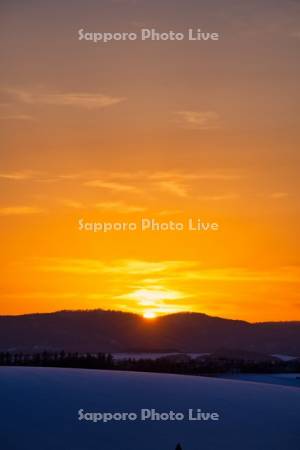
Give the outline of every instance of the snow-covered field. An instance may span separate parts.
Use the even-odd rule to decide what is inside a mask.
[[[247,381],[259,383],[263,383],[280,385],[285,386],[296,387],[300,388],[300,373],[287,374],[285,373],[280,373],[276,374],[236,374],[222,375],[218,378],[235,380],[242,381]]]
[[[1,401],[0,424],[0,450],[174,450],[176,444],[180,441],[183,450],[298,450],[300,446],[300,389],[291,387],[253,382],[188,376],[68,369],[60,369],[0,367],[0,397]],[[142,408],[155,409],[159,412],[174,410],[186,414],[188,409],[201,409],[206,412],[217,412],[220,416],[220,421],[139,421],[103,422],[78,421],[78,410],[82,409],[92,412],[139,412]]]

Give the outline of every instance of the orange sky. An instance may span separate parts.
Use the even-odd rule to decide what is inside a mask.
[[[66,2],[6,0],[1,4],[1,55],[5,63],[1,75],[0,122],[1,127],[0,220],[2,241],[0,315],[84,308],[109,308],[142,313],[164,314],[180,311],[192,311],[253,321],[300,319],[299,214],[299,31],[300,4],[294,1],[240,1],[152,1],[74,1],[72,11]],[[133,31],[154,26],[162,30],[185,30],[191,26],[221,33],[219,42],[115,42],[108,45],[77,41],[77,30],[83,27],[92,31]],[[133,232],[91,233],[78,231],[78,219],[88,222],[139,222],[142,217],[151,217],[160,222],[172,220],[185,223],[190,217],[221,224],[219,232]]]

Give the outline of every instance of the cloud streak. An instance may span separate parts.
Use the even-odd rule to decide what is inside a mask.
[[[36,120],[32,116],[24,114],[12,114],[10,115],[0,116],[0,120],[13,120],[28,121],[32,121]]]
[[[19,89],[7,89],[6,92],[12,96],[16,101],[31,105],[37,105],[41,104],[44,105],[78,107],[88,109],[96,109],[108,107],[123,102],[127,98],[105,95],[101,93],[77,92],[67,92],[63,93],[30,91]]]
[[[170,271],[177,271],[193,267],[196,262],[188,261],[149,261],[129,259],[130,260],[119,260],[111,262],[106,262],[95,259],[76,259],[54,258],[49,258],[44,260],[37,260],[35,263],[36,268],[44,271],[73,273],[92,274],[108,273],[127,276],[138,275],[144,276],[151,274],[160,273]]]
[[[103,203],[99,203],[95,204],[95,207],[105,211],[114,211],[118,213],[122,213],[124,214],[129,213],[142,212],[146,210],[146,208],[141,206],[129,205],[125,203],[121,202],[101,202]]]
[[[119,192],[138,192],[138,190],[135,186],[123,183],[113,181],[97,180],[91,180],[93,181],[88,181],[84,183],[85,186],[92,187],[101,188]]]
[[[188,188],[181,183],[177,181],[173,180],[164,180],[166,181],[161,181],[156,183],[156,186],[161,190],[174,195],[181,197],[186,197],[188,193]]]
[[[32,179],[32,172],[25,171],[22,171],[18,172],[8,172],[0,173],[0,179],[17,181],[22,180],[27,180]]]
[[[45,211],[42,209],[36,207],[28,206],[11,206],[7,207],[4,207],[0,208],[0,216],[7,216],[24,215],[28,215],[44,213]]]
[[[176,122],[182,127],[187,129],[198,130],[203,130],[214,129],[219,127],[219,116],[216,112],[212,111],[198,111],[184,110],[175,112],[177,118]]]

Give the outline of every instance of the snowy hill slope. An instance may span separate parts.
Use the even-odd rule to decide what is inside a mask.
[[[298,450],[300,446],[300,389],[282,386],[199,377],[172,375],[65,369],[0,367],[0,395],[1,401],[0,424],[0,434],[1,450],[174,450],[177,443],[181,443],[183,450],[217,450],[221,449],[266,450]],[[143,408],[154,408],[160,412],[172,410],[186,414],[189,408],[210,412],[217,412],[220,416],[220,421],[140,421],[98,422],[78,421],[78,410],[82,409],[86,412],[138,412]]]

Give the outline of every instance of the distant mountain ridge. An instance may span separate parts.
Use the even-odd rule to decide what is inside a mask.
[[[116,311],[92,310],[90,311],[61,311],[52,313],[32,314],[17,316],[0,316],[0,351],[27,351],[60,350],[84,352],[128,352],[137,349],[145,351],[164,351],[164,349],[175,349],[180,352],[214,352],[220,348],[234,349],[238,347],[243,350],[271,354],[276,353],[300,356],[300,322],[277,322],[249,323],[244,321],[219,318],[197,313],[180,313],[160,317],[154,320],[145,320],[138,315]]]

